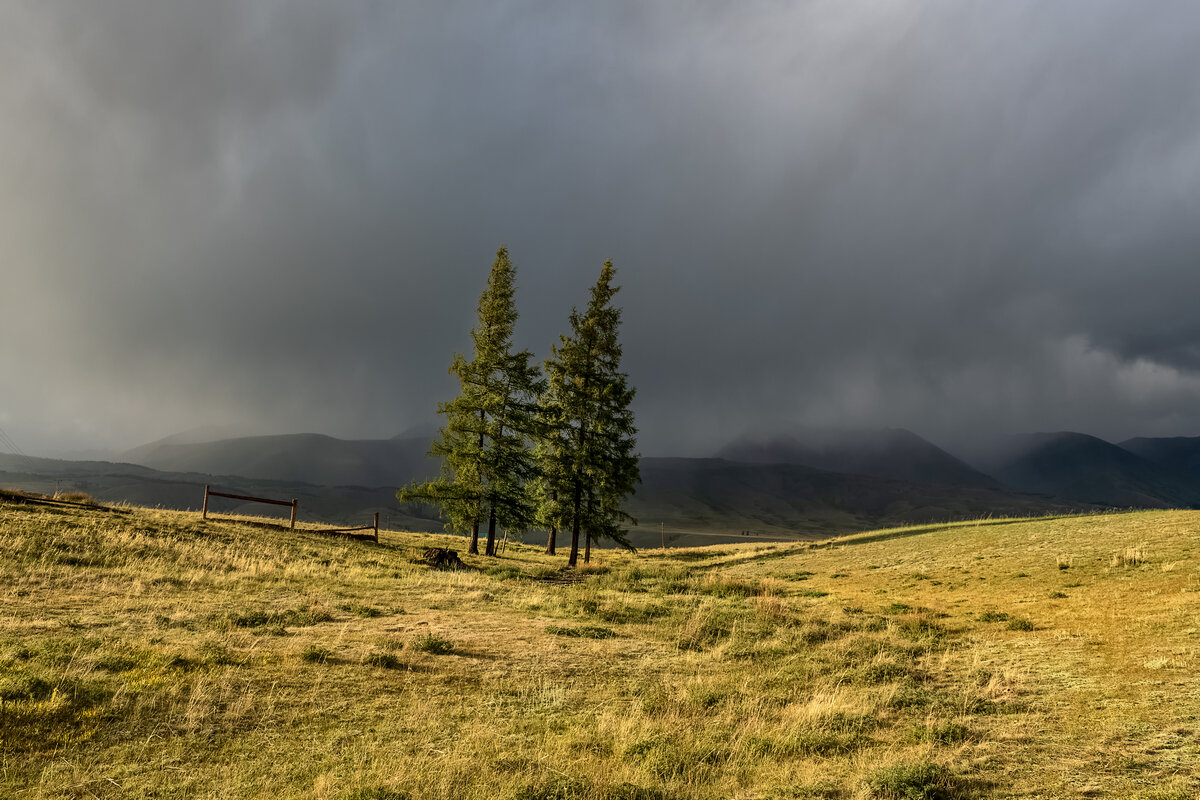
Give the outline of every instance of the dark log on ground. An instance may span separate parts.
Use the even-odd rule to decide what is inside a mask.
[[[432,567],[439,569],[461,569],[466,567],[466,564],[459,559],[457,551],[446,548],[429,548],[424,551],[423,560]]]

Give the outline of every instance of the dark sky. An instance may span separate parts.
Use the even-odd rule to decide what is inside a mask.
[[[496,246],[507,243],[518,269],[519,342],[544,358],[609,257],[617,264],[627,369],[634,384],[643,454],[703,454],[740,433],[800,426],[905,426],[950,447],[983,432],[1074,429],[1102,436],[1200,435],[1200,6],[1187,2],[798,2],[289,2],[109,0],[101,2],[0,3],[0,426],[28,453],[118,450],[199,425],[262,433],[317,431],[345,437],[380,437],[434,422],[434,405],[456,391],[446,370],[453,352],[464,350]]]

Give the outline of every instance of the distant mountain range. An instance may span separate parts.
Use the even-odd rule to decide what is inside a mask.
[[[1004,483],[1022,491],[1036,492],[1069,500],[1119,508],[1200,508],[1200,480],[1172,463],[1173,449],[1154,444],[1165,440],[1143,439],[1133,440],[1141,453],[1085,434],[1063,432],[1033,434],[1011,438],[1007,452],[992,467],[991,472]]]
[[[794,464],[831,472],[850,473],[922,483],[985,489],[1003,489],[998,481],[974,468],[942,449],[908,430],[888,428],[879,430],[814,430],[762,440],[743,438],[719,450],[715,456],[730,461],[759,464]]]
[[[635,541],[658,544],[660,535],[675,543],[704,541],[696,537],[813,536],[891,525],[1003,515],[1034,515],[1103,508],[1200,508],[1200,438],[1131,439],[1118,445],[1079,433],[1043,433],[1010,438],[989,457],[970,464],[908,430],[802,432],[760,440],[740,439],[719,450],[716,458],[642,458],[643,482],[627,507],[638,520]],[[120,462],[73,462],[0,455],[0,485],[51,492],[57,486],[88,490],[100,499],[198,509],[205,482],[241,493],[301,498],[302,518],[342,523],[379,511],[395,525],[428,530],[441,528],[434,509],[396,506],[394,488],[438,474],[439,463],[426,455],[432,437],[404,435],[385,440],[344,440],[315,433],[202,440],[203,436],[172,437],[127,451]],[[269,507],[237,508],[231,500],[222,507],[252,513],[269,513]]]
[[[411,481],[437,476],[440,462],[427,456],[431,439],[400,436],[384,440],[345,440],[319,434],[283,435],[242,437],[209,441],[180,441],[172,436],[122,453],[120,460],[164,471],[237,476],[256,479],[277,480],[331,486],[398,487]]]

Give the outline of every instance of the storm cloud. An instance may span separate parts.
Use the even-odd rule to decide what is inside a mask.
[[[0,426],[28,452],[114,451],[198,425],[261,433],[310,431],[369,438],[433,424],[436,403],[453,395],[450,355],[469,349],[475,306],[497,246],[507,244],[518,267],[519,343],[544,358],[609,257],[623,287],[625,364],[635,386],[643,454],[704,454],[737,435],[798,426],[905,426],[947,445],[992,432],[1071,429],[1106,437],[1200,434],[1200,224],[1200,86],[1195,79],[1200,12],[1192,3],[1036,2],[738,3],[348,2],[50,3],[0,4]]]

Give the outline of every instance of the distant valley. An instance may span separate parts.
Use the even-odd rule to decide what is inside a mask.
[[[705,544],[723,540],[810,538],[893,525],[1012,515],[1026,516],[1111,508],[1200,508],[1200,438],[1139,438],[1116,444],[1078,433],[1033,434],[1009,439],[974,465],[903,429],[825,432],[734,441],[709,458],[642,458],[643,482],[627,506],[638,521],[633,540],[641,546]],[[205,483],[230,492],[299,499],[302,518],[333,524],[357,524],[377,511],[391,528],[441,530],[435,507],[397,506],[393,493],[397,487],[438,474],[439,463],[427,455],[429,437],[401,436],[384,440],[345,440],[313,433],[192,441],[176,436],[125,452],[119,462],[65,461],[0,454],[0,486],[50,492],[60,488],[84,490],[101,500],[198,510]],[[214,508],[226,512],[270,514],[271,508],[222,500]]]

